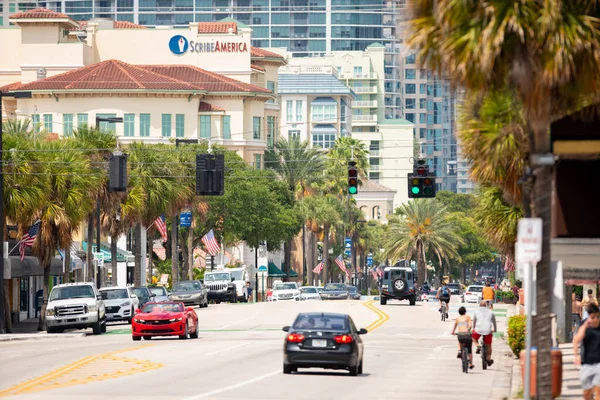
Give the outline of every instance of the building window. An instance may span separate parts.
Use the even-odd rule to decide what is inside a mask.
[[[337,104],[316,104],[311,106],[312,110],[311,118],[313,122],[332,121],[337,119]]]
[[[124,136],[128,137],[132,137],[135,135],[134,130],[135,114],[124,114]]]
[[[183,114],[176,114],[176,137],[185,137],[185,115]]]
[[[112,122],[100,121],[99,126],[100,130],[108,132],[116,132],[116,123]],[[107,113],[109,114],[96,114],[96,119],[101,118],[116,118],[116,114],[112,113]]]
[[[416,79],[416,70],[414,69],[405,69],[405,79]]]
[[[416,105],[416,99],[405,99],[405,109],[414,109]]]
[[[300,140],[300,130],[289,130],[288,133],[288,140],[291,141],[296,140]]]
[[[34,132],[39,132],[40,124],[40,115],[38,114],[34,114],[32,118],[32,120]]]
[[[274,144],[275,130],[275,117],[273,116],[268,116],[267,119],[267,124],[268,128],[267,135],[267,145],[271,148]]]
[[[405,64],[415,64],[416,57],[415,54],[409,54],[409,55],[405,57]]]
[[[270,90],[274,95],[278,94],[276,92],[275,82],[271,81],[267,81],[267,89]],[[271,99],[270,101],[272,101]]]
[[[354,66],[354,76],[361,76],[362,74],[362,66]]]
[[[63,136],[67,137],[72,135],[73,131],[73,114],[63,114]]]
[[[88,123],[88,115],[86,114],[77,114],[77,126],[79,127],[86,126]]]
[[[211,137],[211,116],[209,115],[201,115],[200,118],[200,138],[206,139],[210,139]]]
[[[222,120],[223,128],[223,139],[231,139],[231,121],[230,116],[223,116]]]
[[[302,121],[303,119],[302,111],[303,105],[303,101],[301,100],[297,100],[296,103],[296,121]]]
[[[261,139],[261,117],[253,117],[253,139]]]
[[[151,115],[149,114],[140,114],[140,136],[143,137],[149,137],[150,135]]]
[[[45,131],[49,132],[53,132],[53,119],[52,114],[44,114],[43,117],[44,123],[44,127]]]
[[[419,94],[423,94],[422,95],[426,94],[427,90],[427,85],[425,84],[420,84],[419,87]]]
[[[425,113],[420,113],[419,116],[419,123],[422,124],[426,124],[427,122],[427,114]]]
[[[165,137],[170,137],[171,135],[171,131],[172,115],[170,114],[162,114],[162,136]]]
[[[255,154],[254,157],[254,165],[255,169],[261,169],[262,161],[262,155],[260,154]]]
[[[426,108],[426,104],[427,100],[422,98],[420,99],[419,100],[419,107],[420,109],[424,109]]]
[[[416,85],[414,84],[405,84],[405,94],[416,94]]]
[[[419,133],[419,138],[421,139],[425,139],[426,137],[426,128],[420,128]]]
[[[293,101],[289,100],[287,101],[286,102],[286,121],[291,122],[293,119]]]
[[[312,147],[315,148],[333,148],[336,139],[336,135],[334,134],[313,134],[312,137]]]
[[[415,119],[415,114],[413,113],[406,113],[405,115],[405,119],[412,123],[414,123]]]

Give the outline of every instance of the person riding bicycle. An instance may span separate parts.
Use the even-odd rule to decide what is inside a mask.
[[[457,357],[459,360],[462,356],[462,346],[465,346],[467,350],[469,363],[469,370],[474,368],[473,362],[472,349],[472,337],[471,333],[472,325],[472,321],[470,317],[466,313],[466,308],[461,306],[458,311],[460,316],[456,320],[452,332],[452,336],[457,331],[459,349]]]
[[[477,354],[481,353],[481,347],[478,342],[479,338],[483,336],[483,338],[487,351],[486,358],[490,367],[493,363],[492,354],[492,343],[493,333],[497,331],[497,327],[495,315],[491,310],[487,308],[487,304],[485,301],[481,301],[479,309],[475,311],[473,319],[473,330],[472,337],[475,341],[477,345]]]
[[[495,297],[495,292],[491,285],[490,281],[486,281],[485,286],[482,290],[482,301],[485,301],[488,305],[492,305],[494,301]]]
[[[449,309],[449,305],[451,294],[449,287],[447,286],[448,282],[448,278],[446,277],[445,276],[442,282],[442,286],[438,289],[436,297],[440,302],[440,307],[439,311],[441,314],[442,310],[442,302],[446,302],[446,318],[448,318]]]

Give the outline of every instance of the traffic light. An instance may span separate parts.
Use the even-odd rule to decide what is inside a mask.
[[[196,157],[196,195],[213,196],[224,195],[224,154],[219,154],[215,155],[209,154],[198,154]]]
[[[125,154],[119,151],[116,151],[110,155],[109,164],[109,192],[125,192],[127,189],[127,158]]]
[[[354,161],[349,161],[348,164],[348,193],[352,195],[357,194],[358,190],[358,168],[356,167],[357,163]]]
[[[435,189],[435,173],[429,171],[429,167],[425,164],[423,160],[419,160],[417,165],[414,166],[413,173],[409,173],[407,176],[408,184],[408,198],[431,198],[435,197],[436,190]]]

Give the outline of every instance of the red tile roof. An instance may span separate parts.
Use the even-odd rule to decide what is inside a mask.
[[[14,82],[0,87],[0,92],[7,92],[12,90],[20,86],[22,84],[19,82]]]
[[[200,101],[199,106],[198,112],[213,112],[224,111],[226,110],[218,106],[205,102]]]
[[[147,29],[147,27],[127,21],[113,21],[113,28],[116,29]],[[79,29],[82,30],[86,29],[87,26],[90,21],[77,21],[79,25]]]
[[[132,65],[116,60],[109,60],[22,85],[16,85],[12,90],[68,90],[146,90],[179,91],[232,92],[261,93],[268,94],[272,92],[265,88],[239,81],[189,65]]]
[[[286,59],[282,56],[276,53],[263,49],[257,47],[251,46],[251,57],[254,58],[278,58],[283,60]]]
[[[229,29],[231,28],[233,33],[237,34],[238,30],[237,29],[237,24],[234,22],[199,22],[198,25],[198,33],[204,34],[219,33],[229,33]]]
[[[71,19],[68,15],[43,8],[34,9],[15,14],[9,16],[9,19]]]
[[[265,68],[262,67],[255,64],[251,64],[251,68],[256,70],[264,72],[266,71]]]

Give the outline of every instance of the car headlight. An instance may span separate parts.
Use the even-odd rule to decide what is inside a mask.
[[[95,312],[99,309],[98,308],[96,304],[91,304],[93,305],[88,305],[88,312]]]
[[[50,308],[46,309],[46,316],[54,316],[55,314],[54,308]]]
[[[198,298],[202,295],[199,293],[197,294],[192,295],[192,298]]]
[[[122,307],[128,306],[132,304],[131,303],[130,301],[127,301],[119,305]]]
[[[182,318],[173,318],[175,319],[171,319],[168,321],[173,322],[177,322],[182,320]]]
[[[135,319],[133,320],[137,323],[143,323],[146,321],[139,319]]]

